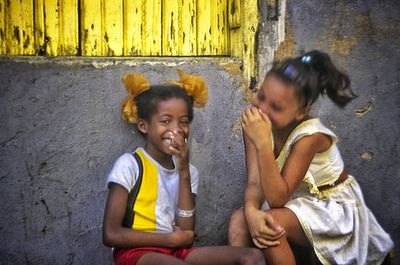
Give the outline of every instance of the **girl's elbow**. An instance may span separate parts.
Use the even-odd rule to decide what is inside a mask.
[[[280,208],[284,207],[284,206],[288,201],[288,199],[285,195],[284,197],[278,198],[276,197],[270,200],[268,200],[269,206],[272,208]]]
[[[268,203],[271,208],[282,208],[290,199],[292,195],[288,192],[287,188],[286,190],[276,191],[275,194],[265,194],[265,198],[267,198]]]
[[[104,245],[108,247],[113,247],[112,241],[111,239],[107,234],[103,233],[102,240]]]
[[[104,245],[108,247],[115,247],[116,243],[114,239],[116,236],[115,237],[113,232],[112,234],[112,231],[103,228],[102,239]]]

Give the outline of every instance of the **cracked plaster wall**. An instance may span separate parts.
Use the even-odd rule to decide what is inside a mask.
[[[197,245],[225,243],[227,221],[233,209],[240,207],[245,180],[240,127],[236,121],[241,111],[248,103],[243,100],[243,84],[238,63],[233,60],[172,60],[157,61],[61,59],[24,58],[20,59],[0,58],[0,78],[1,82],[0,97],[0,167],[1,199],[0,210],[2,217],[0,221],[0,264],[111,264],[111,250],[101,244],[101,224],[106,195],[105,176],[118,156],[124,152],[132,151],[134,146],[142,144],[143,140],[132,125],[125,124],[120,118],[120,104],[125,95],[120,76],[129,71],[143,72],[152,83],[161,83],[170,79],[179,79],[175,70],[179,67],[188,73],[204,75],[209,87],[209,102],[204,109],[196,109],[190,139],[192,163],[196,165],[201,173],[201,178],[198,199],[198,232]]]

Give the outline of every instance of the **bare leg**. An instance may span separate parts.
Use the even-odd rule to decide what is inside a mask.
[[[248,230],[243,208],[236,210],[232,215],[230,219],[228,231],[228,237],[229,245],[233,246],[244,247],[250,247],[254,246],[253,241],[252,241]]]
[[[172,256],[160,253],[154,252],[149,252],[144,255],[140,258],[136,264],[137,265],[161,265],[159,264],[166,265],[185,265],[189,264],[187,263],[182,260]]]
[[[290,209],[286,208],[275,208],[268,211],[272,216],[276,222],[282,226],[285,230],[286,234],[280,238],[280,245],[278,246],[263,249],[263,253],[268,265],[269,264],[274,265],[282,264],[286,265],[295,264],[295,259],[291,248],[288,242],[288,240],[299,245],[306,246],[310,245],[308,240],[296,216]]]
[[[231,265],[235,264],[240,265],[265,265],[264,258],[261,251],[255,248],[247,248],[224,246],[213,246],[209,247],[199,247],[194,250],[186,257],[185,261],[190,264],[195,265],[213,264],[214,265]]]

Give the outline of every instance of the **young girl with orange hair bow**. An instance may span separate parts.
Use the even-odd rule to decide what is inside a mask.
[[[105,209],[103,225],[103,243],[113,248],[114,263],[118,265],[123,264],[136,265],[161,264],[265,264],[261,253],[258,249],[225,246],[203,247],[193,247],[195,218],[195,196],[198,190],[199,176],[197,169],[189,163],[189,150],[188,139],[190,131],[190,124],[193,118],[193,106],[202,107],[207,103],[207,85],[202,77],[189,75],[179,70],[180,81],[170,81],[168,85],[151,86],[142,74],[133,73],[125,75],[123,79],[129,97],[123,102],[122,111],[124,120],[137,126],[138,130],[146,137],[145,147],[139,147],[132,153],[126,153],[119,157],[107,177],[109,192]]]

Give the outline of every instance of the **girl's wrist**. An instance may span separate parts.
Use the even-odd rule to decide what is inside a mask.
[[[194,217],[195,213],[195,207],[191,208],[193,209],[186,210],[182,209],[178,207],[177,207],[175,212],[177,216],[184,218],[187,218]]]
[[[267,141],[259,142],[261,143],[255,144],[256,151],[258,152],[258,153],[266,151],[272,151],[272,148],[271,143],[268,139]]]
[[[182,178],[190,178],[190,171],[188,166],[180,169],[178,169],[178,173],[181,179]]]
[[[244,208],[244,212],[246,219],[249,215],[250,217],[254,212],[258,210],[256,207],[252,206],[245,206]]]

